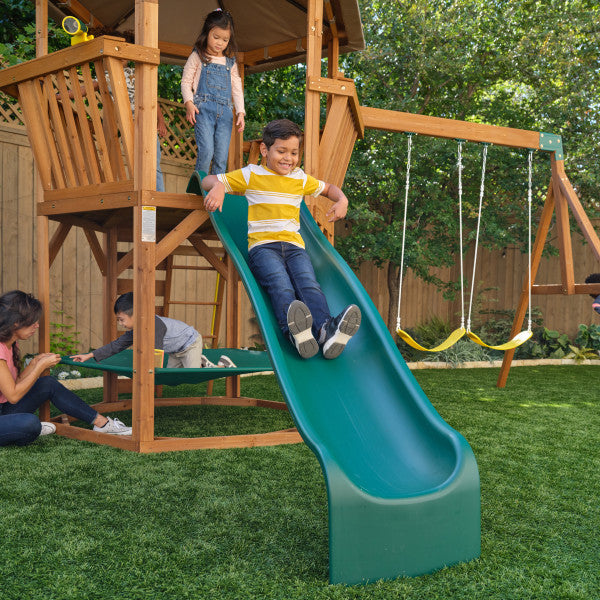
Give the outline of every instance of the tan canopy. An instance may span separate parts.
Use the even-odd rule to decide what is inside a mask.
[[[241,0],[159,0],[159,44],[162,62],[179,63],[186,59],[199,33],[205,17],[213,9],[222,8],[230,12],[234,20],[239,51],[244,53],[243,60],[247,72],[264,71],[305,60],[307,25],[307,0],[263,0],[259,1]],[[59,23],[67,15],[74,15],[87,24],[91,32],[101,28],[116,31],[133,31],[135,18],[135,0],[73,0],[66,2],[59,0],[49,0],[49,15]],[[330,40],[332,35],[337,33],[340,43],[340,53],[364,49],[364,39],[357,0],[324,0],[324,41]]]

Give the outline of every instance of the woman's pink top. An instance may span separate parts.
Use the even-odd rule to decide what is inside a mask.
[[[189,57],[184,67],[182,77],[181,88],[183,103],[189,100],[193,100],[194,94],[198,85],[202,68],[202,63],[198,52],[194,50]],[[235,108],[236,114],[245,114],[243,90],[238,68],[236,62],[231,70],[231,83],[233,104]],[[211,63],[226,65],[226,59],[224,55],[221,57],[211,57]]]
[[[18,372],[13,360],[13,353],[12,346],[6,346],[4,343],[0,342],[0,360],[4,360],[6,362],[10,372],[16,382],[18,376]],[[4,403],[8,402],[6,397],[0,393],[0,403]]]

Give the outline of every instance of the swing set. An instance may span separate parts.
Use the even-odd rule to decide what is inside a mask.
[[[408,133],[407,162],[402,236],[401,257],[399,279],[399,287],[396,330],[399,337],[410,346],[418,350],[429,352],[438,352],[446,350],[455,344],[466,335],[468,339],[483,347],[501,351],[513,350],[528,340],[532,335],[531,300],[531,289],[529,289],[528,302],[529,309],[527,329],[518,333],[505,343],[497,345],[490,345],[485,342],[475,333],[471,329],[474,289],[481,224],[483,201],[485,190],[485,181],[488,147],[489,143],[483,143],[481,177],[473,264],[468,312],[465,324],[464,263],[463,238],[463,219],[462,200],[463,196],[462,177],[463,170],[462,151],[465,140],[457,140],[458,202],[459,224],[459,254],[461,305],[461,322],[459,327],[450,333],[446,340],[432,348],[427,348],[418,343],[401,325],[401,309],[407,220],[410,185],[410,174],[412,150],[412,140],[414,133]],[[529,148],[528,157],[528,192],[527,196],[528,212],[528,279],[531,280],[531,218],[532,196],[532,159],[534,150]]]
[[[573,215],[585,240],[600,262],[600,240],[564,170],[564,157],[561,137],[555,134],[488,125],[367,107],[362,107],[364,127],[408,134],[402,258],[397,326],[398,334],[405,342],[420,350],[435,352],[447,349],[465,336],[479,345],[504,352],[503,362],[497,383],[497,387],[505,387],[515,349],[531,337],[531,300],[533,295],[560,294],[564,295],[587,294],[600,294],[600,284],[575,284],[573,256],[569,214]],[[401,292],[404,264],[404,249],[410,180],[412,138],[416,134],[458,141],[460,267],[462,319],[461,324],[444,342],[433,348],[426,348],[417,343],[400,325]],[[487,344],[471,328],[471,315],[485,183],[487,148],[491,144],[528,150],[528,226],[529,232],[528,265],[515,315],[509,341],[496,346]],[[468,312],[465,316],[462,214],[462,149],[465,142],[482,143],[482,168],[475,250],[471,280],[471,290]],[[538,221],[535,239],[532,245],[533,226],[531,210],[532,170],[532,158],[534,150],[548,153],[550,157],[551,175],[542,212]],[[537,285],[535,280],[554,215],[561,271],[561,283]],[[523,324],[529,308],[528,326],[523,330]]]

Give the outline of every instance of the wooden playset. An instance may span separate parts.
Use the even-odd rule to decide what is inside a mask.
[[[117,295],[132,288],[135,296],[132,401],[119,403],[117,374],[104,373],[104,411],[132,408],[133,437],[108,436],[59,422],[59,434],[140,452],[287,443],[301,440],[296,430],[224,438],[158,438],[154,432],[154,406],[175,404],[177,400],[155,398],[155,377],[153,353],[155,294],[163,297],[167,315],[172,258],[185,239],[217,271],[224,284],[218,292],[219,307],[225,300],[227,347],[239,348],[240,280],[232,263],[216,243],[215,231],[198,195],[155,192],[157,66],[162,58],[181,61],[188,57],[199,23],[188,24],[167,14],[159,20],[159,3],[155,0],[106,3],[82,0],[65,4],[37,0],[37,59],[0,71],[0,89],[19,100],[39,173],[38,213],[38,295],[46,308],[49,304],[49,268],[72,226],[84,231],[104,281],[104,341],[114,339],[117,330],[111,308]],[[560,136],[549,134],[372,108],[360,105],[354,83],[337,70],[339,54],[364,47],[356,0],[288,2],[283,12],[267,1],[251,9],[241,0],[226,3],[238,26],[240,72],[254,72],[305,60],[307,66],[305,110],[304,170],[341,187],[355,142],[369,128],[539,150],[551,153],[552,173],[532,255],[531,278],[526,277],[512,333],[520,331],[530,294],[577,294],[600,293],[600,284],[576,284],[574,280],[568,210],[572,212],[595,255],[600,259],[600,243],[565,173]],[[93,30],[97,27],[135,29],[135,45],[116,37],[100,36],[47,55],[47,23],[49,12],[57,20],[71,13]],[[535,277],[550,224],[555,210],[562,268],[560,284],[535,286]],[[184,399],[179,402],[266,406],[270,403],[241,396],[239,375],[227,379],[226,396]],[[131,113],[121,61],[136,62],[135,120]],[[328,200],[309,201],[309,209],[331,242],[334,237],[332,225],[324,218]],[[233,132],[228,167],[236,168],[242,165],[243,136]],[[49,350],[49,316],[46,312],[40,325],[40,352]],[[190,1],[169,2],[169,14],[192,12]],[[498,384],[505,385],[513,351],[507,351]],[[222,3],[206,2],[194,4],[193,13],[204,14]],[[321,95],[327,95],[327,117],[323,127],[320,121]],[[131,242],[131,251],[119,256],[117,242]],[[48,220],[60,223],[56,233],[49,240]],[[155,281],[158,268],[167,268],[166,281]],[[328,77],[321,77],[321,61],[327,55]],[[276,20],[272,27],[258,27],[268,16]],[[133,269],[132,282],[122,278],[126,269]],[[100,102],[95,102],[94,80],[98,85]],[[285,30],[285,39],[277,39],[278,28]]]

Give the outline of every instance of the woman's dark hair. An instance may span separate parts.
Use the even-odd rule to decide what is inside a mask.
[[[8,342],[11,338],[17,329],[30,326],[38,322],[42,313],[42,306],[39,300],[32,295],[19,290],[13,290],[0,296],[0,342]],[[13,354],[13,361],[19,372],[21,369],[20,353],[16,343],[12,345]]]
[[[295,123],[287,119],[280,119],[269,122],[264,128],[262,134],[262,140],[268,149],[275,143],[276,139],[286,140],[293,136],[298,137],[301,142],[303,134],[299,126]]]
[[[230,37],[229,42],[224,52],[225,56],[229,58],[234,58],[237,47],[235,37],[233,20],[229,12],[216,9],[207,15],[200,33],[194,45],[195,50],[198,52],[203,63],[207,64],[211,61],[211,57],[207,53],[207,41],[209,32],[216,27],[230,31]]]
[[[115,302],[114,307],[114,314],[124,313],[129,316],[133,316],[133,292],[130,292],[120,295]]]

